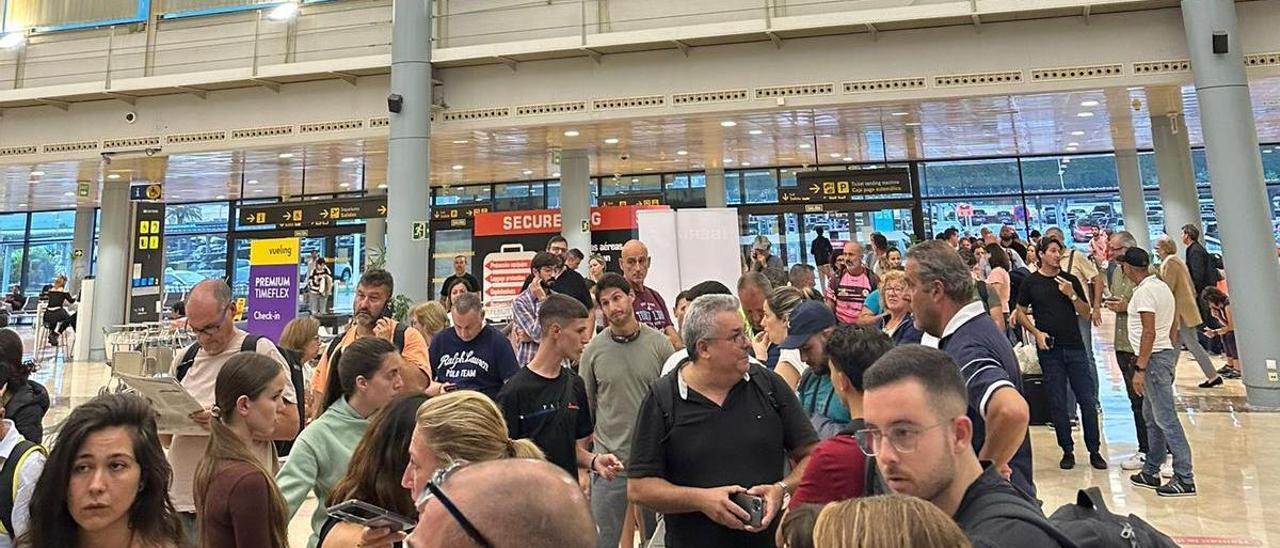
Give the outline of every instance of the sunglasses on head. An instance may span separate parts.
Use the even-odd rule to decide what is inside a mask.
[[[452,462],[447,466],[436,471],[420,493],[415,495],[415,507],[420,510],[433,498],[439,500],[449,514],[471,539],[483,548],[493,548],[493,544],[489,542],[486,538],[443,491],[441,487],[453,474],[470,463],[466,461],[458,460]]]

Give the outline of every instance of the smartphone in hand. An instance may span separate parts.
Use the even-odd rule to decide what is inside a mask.
[[[763,526],[763,518],[765,510],[764,498],[741,492],[730,496],[731,501],[743,509],[749,514],[749,518],[744,523],[749,526],[757,528]]]

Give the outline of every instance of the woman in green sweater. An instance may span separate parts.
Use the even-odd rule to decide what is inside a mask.
[[[330,374],[321,405],[321,415],[301,432],[296,440],[284,467],[279,471],[276,480],[287,505],[289,520],[296,513],[309,492],[313,492],[319,502],[312,517],[312,531],[308,543],[308,548],[314,548],[318,542],[318,536],[327,516],[326,502],[333,486],[346,474],[354,451],[369,426],[369,417],[391,401],[404,388],[399,372],[403,361],[393,344],[383,339],[371,337],[360,339],[345,348],[337,365],[337,374]]]

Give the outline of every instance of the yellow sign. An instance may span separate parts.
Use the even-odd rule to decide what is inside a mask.
[[[278,238],[274,239],[261,239],[252,241],[250,251],[250,265],[275,265],[298,264],[300,259],[300,246],[298,238]]]

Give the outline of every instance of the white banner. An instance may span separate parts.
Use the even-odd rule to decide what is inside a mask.
[[[739,218],[736,210],[729,208],[707,208],[702,209],[662,210],[645,210],[637,213],[640,238],[648,247],[653,261],[645,284],[661,293],[670,308],[675,305],[675,297],[682,291],[706,280],[718,280],[732,291],[736,291],[736,283],[742,272],[742,262],[739,252]]]

